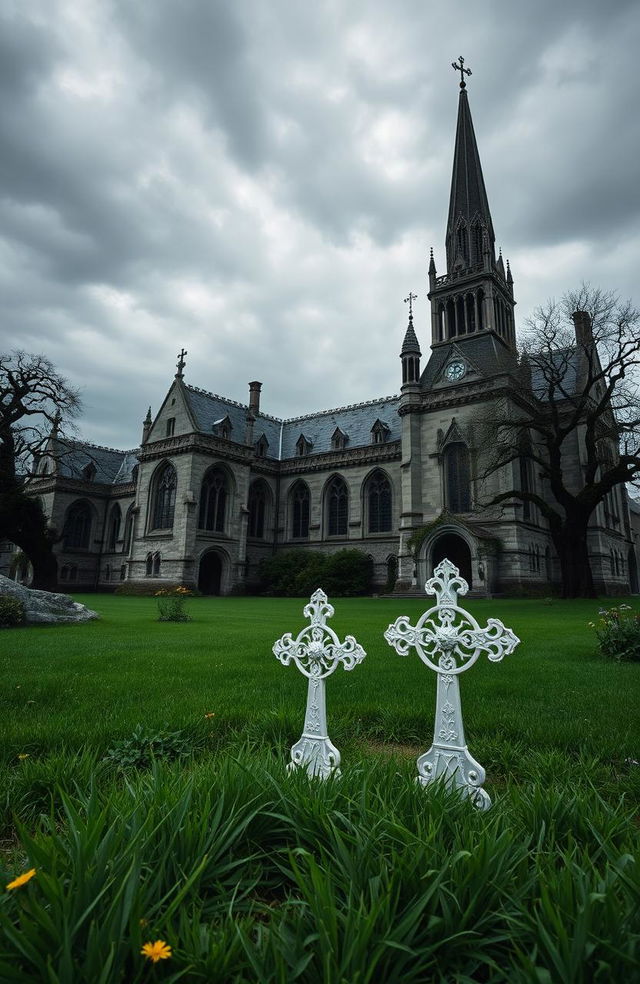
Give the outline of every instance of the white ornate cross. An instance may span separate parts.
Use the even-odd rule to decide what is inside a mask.
[[[305,618],[310,618],[310,626],[305,626],[295,639],[288,632],[273,645],[273,653],[286,666],[293,660],[299,669],[308,679],[308,692],[304,728],[300,740],[291,748],[291,760],[287,770],[293,770],[301,766],[306,766],[308,775],[325,779],[333,773],[339,774],[340,754],[327,735],[325,681],[341,662],[346,670],[351,670],[367,656],[365,652],[352,636],[346,636],[344,642],[340,643],[334,631],[326,625],[326,619],[333,616],[334,608],[329,604],[325,593],[318,588],[313,594],[303,611]]]
[[[425,585],[426,594],[436,594],[437,604],[422,615],[415,627],[410,625],[408,617],[402,615],[383,633],[387,642],[404,656],[414,647],[423,662],[438,674],[433,747],[417,759],[418,781],[425,785],[440,777],[469,796],[476,807],[484,811],[491,806],[491,799],[482,787],[486,772],[471,756],[465,743],[459,689],[458,676],[472,666],[483,652],[495,663],[514,650],[520,640],[497,619],[489,619],[486,627],[482,630],[475,619],[457,604],[458,594],[467,594],[468,585],[451,562],[445,558],[435,569],[434,575]]]

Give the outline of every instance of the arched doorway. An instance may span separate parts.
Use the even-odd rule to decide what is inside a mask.
[[[209,551],[202,556],[200,563],[198,581],[198,588],[203,595],[220,595],[221,591],[222,569],[222,559],[220,555],[214,551]]]
[[[452,532],[443,534],[436,540],[432,549],[432,570],[446,557],[459,569],[461,575],[467,582],[470,589],[472,585],[472,575],[471,554],[469,546],[462,537]]]
[[[635,552],[633,547],[630,547],[628,554],[628,570],[630,593],[635,594],[640,592],[638,573],[638,567]]]

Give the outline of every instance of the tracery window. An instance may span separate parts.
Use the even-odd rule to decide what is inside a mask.
[[[368,533],[374,533],[389,532],[392,527],[391,493],[391,485],[389,480],[383,472],[377,470],[369,479],[366,486],[366,503],[368,515]]]
[[[228,494],[226,473],[220,468],[212,468],[205,474],[201,489],[198,527],[201,529],[218,532],[225,532],[226,510]]]
[[[326,494],[327,526],[328,536],[346,536],[348,525],[348,493],[345,481],[336,475],[328,484]]]
[[[177,476],[174,467],[168,462],[157,472],[154,484],[154,489],[152,515],[152,529],[171,529],[173,525],[177,482]]]
[[[471,511],[470,464],[468,447],[460,441],[448,445],[445,450],[444,455],[445,500],[447,509],[453,513],[462,513]]]
[[[248,520],[248,536],[261,539],[264,538],[266,509],[267,504],[268,490],[266,484],[262,481],[258,480],[252,484],[249,491],[248,502],[249,519]]]
[[[292,525],[292,530],[291,534],[293,539],[308,539],[309,531],[310,505],[310,493],[307,485],[302,481],[298,481],[293,487],[290,494]]]
[[[64,549],[87,549],[90,544],[91,520],[91,509],[87,502],[77,502],[70,507],[64,526]]]

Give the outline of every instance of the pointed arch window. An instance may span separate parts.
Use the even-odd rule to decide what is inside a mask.
[[[133,528],[133,506],[130,506],[127,512],[125,522],[123,548],[123,553],[128,554],[131,547]]]
[[[268,495],[268,490],[266,485],[263,481],[259,480],[252,483],[249,491],[248,502],[249,519],[248,520],[248,536],[263,540],[265,532],[265,523]]]
[[[145,576],[149,577],[152,576],[153,568],[153,555],[150,551],[146,556],[145,571]]]
[[[165,463],[157,473],[154,485],[152,516],[152,529],[169,529],[173,528],[177,481],[176,469],[169,463]]]
[[[382,471],[375,471],[368,480],[365,494],[368,517],[368,533],[375,533],[390,532],[392,527],[392,516],[391,501],[392,497],[390,481]]]
[[[307,539],[309,535],[310,503],[310,493],[307,485],[302,481],[298,481],[293,487],[290,494],[292,525],[292,532],[291,534],[293,539]]]
[[[224,532],[226,519],[228,492],[227,476],[221,468],[213,468],[208,471],[204,477],[201,489],[198,527],[202,529],[217,532]]]
[[[453,513],[463,513],[471,511],[470,464],[469,451],[466,445],[461,442],[456,442],[448,445],[445,449],[443,457],[444,464],[445,498],[446,508]]]
[[[153,556],[152,567],[153,565],[153,576],[157,577],[160,576],[161,560],[161,554],[157,551]]]
[[[121,522],[121,513],[120,506],[116,503],[111,512],[109,522],[107,544],[107,550],[111,551],[115,551],[120,532]]]
[[[326,494],[327,528],[329,536],[346,536],[348,527],[348,493],[346,485],[342,478],[336,476],[329,483]]]
[[[79,502],[72,505],[69,510],[64,526],[64,549],[88,549],[90,544],[91,522],[91,510],[89,504],[85,502]]]

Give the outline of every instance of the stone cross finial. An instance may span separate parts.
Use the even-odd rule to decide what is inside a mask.
[[[465,89],[466,85],[464,78],[465,74],[470,76],[472,73],[470,69],[464,69],[464,58],[461,56],[459,56],[460,65],[455,62],[451,63],[454,70],[459,71],[461,74],[460,88]]]
[[[407,298],[404,299],[404,303],[409,303],[409,318],[412,319],[412,306],[413,300],[417,299],[417,295],[412,292],[411,291]]]
[[[178,355],[177,369],[176,378],[183,378],[183,370],[186,364],[184,358],[188,353],[183,347]]]
[[[340,643],[334,631],[326,625],[326,619],[333,616],[334,608],[329,604],[325,593],[320,588],[313,593],[303,612],[305,618],[310,618],[310,626],[305,626],[295,639],[288,632],[273,645],[273,653],[286,666],[293,660],[298,668],[308,679],[308,692],[304,728],[300,740],[291,748],[291,761],[288,766],[289,771],[305,765],[309,776],[325,779],[333,773],[339,774],[340,754],[327,735],[325,680],[341,663],[345,670],[351,670],[367,656],[365,652],[352,636],[346,636],[344,642]]]
[[[485,811],[492,804],[488,794],[481,788],[485,778],[485,770],[471,756],[465,743],[459,689],[458,676],[470,668],[484,652],[491,661],[498,662],[513,651],[520,640],[497,619],[489,619],[485,628],[481,628],[473,617],[458,605],[458,595],[467,594],[468,585],[451,562],[445,558],[436,568],[433,576],[425,585],[426,594],[436,594],[437,604],[423,614],[414,628],[406,616],[401,616],[384,632],[385,640],[403,656],[414,648],[426,665],[438,674],[433,747],[417,759],[418,781],[425,785],[440,777],[469,796],[476,807]]]

